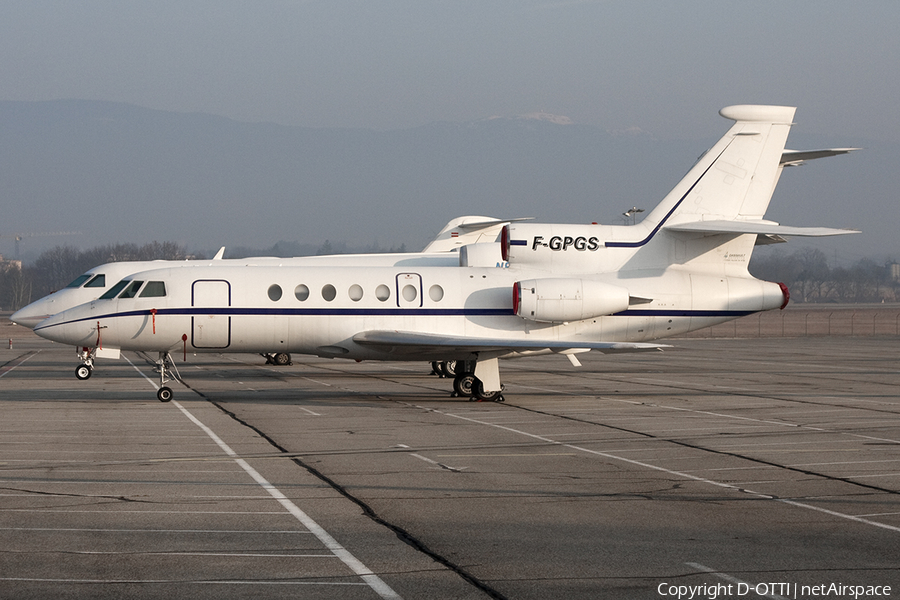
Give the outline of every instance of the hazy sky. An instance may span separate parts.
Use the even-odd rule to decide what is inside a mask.
[[[855,253],[900,252],[894,216],[900,175],[900,81],[900,0],[856,0],[724,1],[358,0],[301,1],[169,0],[0,0],[0,100],[34,101],[64,99],[108,100],[168,111],[208,113],[242,121],[311,127],[339,127],[384,130],[413,127],[437,121],[460,122],[543,111],[610,131],[643,131],[657,139],[691,139],[713,144],[728,126],[715,112],[729,104],[760,103],[798,106],[795,135],[820,136],[830,146],[882,146],[853,156],[840,165],[853,185],[847,190],[824,189],[821,195],[821,213],[791,225],[859,226],[867,237],[836,246]],[[408,207],[426,239],[453,215],[450,208]],[[342,217],[320,228],[322,237],[340,238]],[[7,221],[2,228],[37,232],[39,224]],[[814,185],[816,170],[811,170],[792,185]],[[501,216],[520,216],[515,207],[503,207]],[[253,233],[254,239],[265,239],[269,232]],[[697,155],[685,155],[685,169]]]
[[[122,101],[157,109],[218,114],[239,120],[319,127],[405,128],[439,120],[460,121],[544,111],[612,130],[639,128],[661,137],[688,136],[698,127],[707,127],[718,108],[739,102],[799,105],[798,118],[808,133],[900,140],[900,34],[900,2],[893,0],[743,2],[682,0],[678,1],[375,0],[273,1],[18,0],[0,2],[0,100],[41,100],[71,98]]]

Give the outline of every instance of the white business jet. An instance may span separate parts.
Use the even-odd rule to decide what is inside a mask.
[[[165,267],[234,266],[294,266],[305,265],[404,266],[408,267],[433,266],[458,266],[460,259],[459,250],[464,247],[465,261],[484,266],[503,266],[498,239],[502,226],[511,222],[530,220],[526,218],[504,220],[482,216],[465,216],[452,219],[420,253],[384,253],[307,256],[288,258],[266,257],[254,257],[239,259],[223,259],[223,246],[211,260],[151,261],[124,261],[108,263],[90,269],[75,279],[64,288],[35,301],[15,312],[9,317],[12,322],[33,329],[38,323],[55,314],[100,297],[114,284],[132,273]],[[80,379],[90,378],[98,348],[84,347],[78,350],[83,366],[77,372]],[[281,365],[290,364],[290,354],[282,352],[263,354],[271,363]]]
[[[577,366],[576,354],[593,350],[609,353],[660,349],[652,340],[678,335],[754,313],[786,306],[790,295],[784,285],[756,280],[747,270],[754,244],[782,241],[783,236],[824,236],[856,232],[845,229],[787,227],[763,218],[783,166],[852,150],[840,149],[804,152],[784,151],[795,109],[791,107],[742,105],[724,108],[719,114],[736,122],[640,224],[620,226],[509,223],[502,230],[500,243],[508,268],[432,266],[299,266],[239,268],[213,265],[189,269],[161,269],[130,275],[97,300],[57,314],[34,328],[40,336],[67,344],[159,353],[160,401],[170,400],[171,354],[241,352],[281,351],[360,360],[458,360],[454,389],[459,394],[487,400],[502,400],[498,359],[554,352],[564,354]]]
[[[57,313],[97,298],[125,276],[141,271],[172,266],[185,266],[238,265],[251,266],[266,265],[275,266],[304,264],[321,265],[356,265],[389,266],[401,264],[412,265],[454,266],[459,264],[458,250],[462,247],[477,243],[497,243],[503,224],[531,219],[524,218],[505,220],[481,216],[465,216],[452,219],[420,253],[397,253],[353,254],[305,256],[289,258],[267,257],[253,257],[238,259],[223,259],[225,247],[221,248],[212,259],[171,261],[160,260],[146,261],[123,261],[107,263],[90,269],[76,278],[64,288],[43,297],[14,312],[9,318],[12,322],[32,329],[43,320]],[[480,249],[479,255],[486,267],[501,262],[499,245]]]

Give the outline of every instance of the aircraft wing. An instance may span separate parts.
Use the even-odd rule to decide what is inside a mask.
[[[666,230],[673,231],[715,234],[719,233],[748,234],[786,236],[794,236],[817,237],[859,233],[859,230],[818,227],[802,227],[784,226],[771,221],[713,220],[709,221],[698,221],[664,226]]]
[[[356,343],[367,346],[377,347],[383,351],[398,354],[411,354],[435,352],[457,353],[462,352],[490,352],[505,351],[512,352],[550,350],[560,351],[574,349],[586,349],[597,350],[603,353],[617,353],[661,350],[672,346],[646,343],[581,341],[569,340],[518,340],[503,338],[489,338],[443,335],[392,330],[373,330],[356,334],[352,339]]]

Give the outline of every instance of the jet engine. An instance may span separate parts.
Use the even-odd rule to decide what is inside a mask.
[[[595,281],[569,278],[546,278],[516,282],[513,287],[513,304],[516,315],[532,321],[554,323],[576,321],[616,313],[627,309],[629,304],[629,293],[627,289],[614,285]]]

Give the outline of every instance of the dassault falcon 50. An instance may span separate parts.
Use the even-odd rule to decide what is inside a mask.
[[[421,252],[353,254],[302,256],[289,258],[267,257],[253,257],[238,259],[225,259],[223,246],[211,260],[182,260],[122,261],[107,263],[90,269],[76,278],[64,288],[43,297],[18,310],[9,317],[12,322],[32,329],[42,321],[57,313],[98,298],[108,291],[110,287],[132,273],[165,267],[238,266],[400,266],[411,268],[426,266],[457,266],[460,260],[458,252],[465,247],[466,259],[471,265],[505,267],[497,241],[502,227],[509,222],[531,220],[527,218],[504,220],[481,216],[464,216],[452,219]],[[92,373],[96,356],[118,358],[116,351],[105,351],[94,346],[83,346],[77,351],[83,363],[76,371],[78,379],[88,379]],[[263,352],[263,356],[272,364],[285,365],[290,363],[290,354],[285,352]]]
[[[280,351],[359,360],[457,360],[454,388],[458,394],[489,400],[502,399],[498,358],[554,352],[566,355],[577,366],[577,353],[595,350],[606,353],[661,349],[654,340],[685,333],[753,313],[785,307],[790,297],[785,285],[756,280],[747,269],[755,244],[783,241],[783,236],[824,236],[856,232],[848,229],[785,226],[763,218],[783,168],[811,159],[850,152],[850,148],[798,152],[784,149],[795,111],[794,107],[741,105],[723,108],[719,114],[734,122],[725,135],[692,166],[686,175],[639,224],[619,226],[511,222],[503,228],[500,243],[507,269],[461,266],[288,266],[165,268],[129,275],[97,300],[57,314],[35,326],[39,336],[67,344],[159,353],[159,400],[170,400],[171,354]]]

